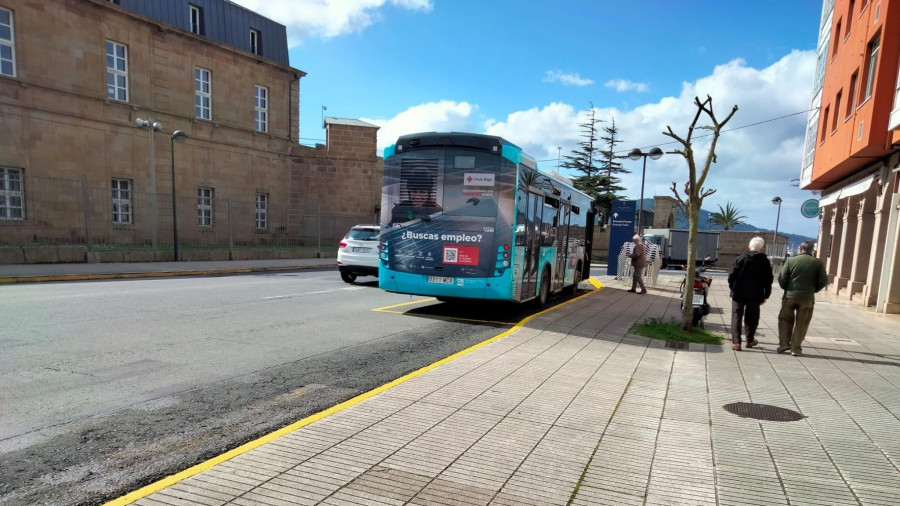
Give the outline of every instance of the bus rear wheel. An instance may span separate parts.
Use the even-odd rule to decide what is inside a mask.
[[[577,295],[579,285],[582,280],[582,264],[583,263],[579,262],[575,271],[574,276],[573,283],[568,292],[572,295]]]
[[[544,268],[541,278],[539,292],[537,299],[537,306],[542,307],[546,305],[549,299],[550,291],[550,274],[548,270]]]

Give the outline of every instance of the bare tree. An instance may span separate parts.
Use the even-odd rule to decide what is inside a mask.
[[[684,138],[679,137],[667,124],[667,130],[664,134],[674,139],[682,145],[682,149],[672,152],[682,155],[688,163],[689,178],[684,185],[684,198],[679,194],[676,181],[672,183],[671,189],[689,223],[689,237],[687,259],[686,283],[682,302],[682,328],[688,331],[692,329],[692,292],[690,288],[696,272],[696,255],[699,238],[698,232],[700,211],[704,198],[715,193],[717,189],[707,189],[703,187],[707,177],[711,164],[716,162],[715,148],[722,129],[738,110],[738,106],[734,105],[727,117],[721,122],[717,120],[713,110],[712,98],[708,95],[702,103],[699,98],[695,96],[696,114],[688,129],[688,135]],[[705,161],[699,174],[692,145],[694,129],[703,129],[711,131],[712,140]],[[696,126],[703,113],[707,115],[712,125]]]

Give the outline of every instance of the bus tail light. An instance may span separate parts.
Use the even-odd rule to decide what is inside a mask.
[[[510,265],[510,244],[504,244],[497,247],[497,252],[496,259],[494,276],[501,276]]]

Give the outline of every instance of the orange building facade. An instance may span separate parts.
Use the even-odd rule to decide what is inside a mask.
[[[900,159],[900,0],[825,0],[818,44],[818,61],[800,181],[801,188],[821,191],[819,240],[816,254],[825,262],[829,278],[828,289],[843,298],[885,313],[900,313]]]

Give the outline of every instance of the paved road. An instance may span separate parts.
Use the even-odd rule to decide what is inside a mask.
[[[390,294],[378,289],[375,281],[345,285],[334,270],[245,275],[29,284],[0,287],[0,307],[4,307],[4,324],[0,332],[0,418],[0,504],[79,504],[117,495],[373,388],[501,332],[507,325],[448,320],[423,310],[425,298]],[[371,309],[409,302],[407,315]]]

